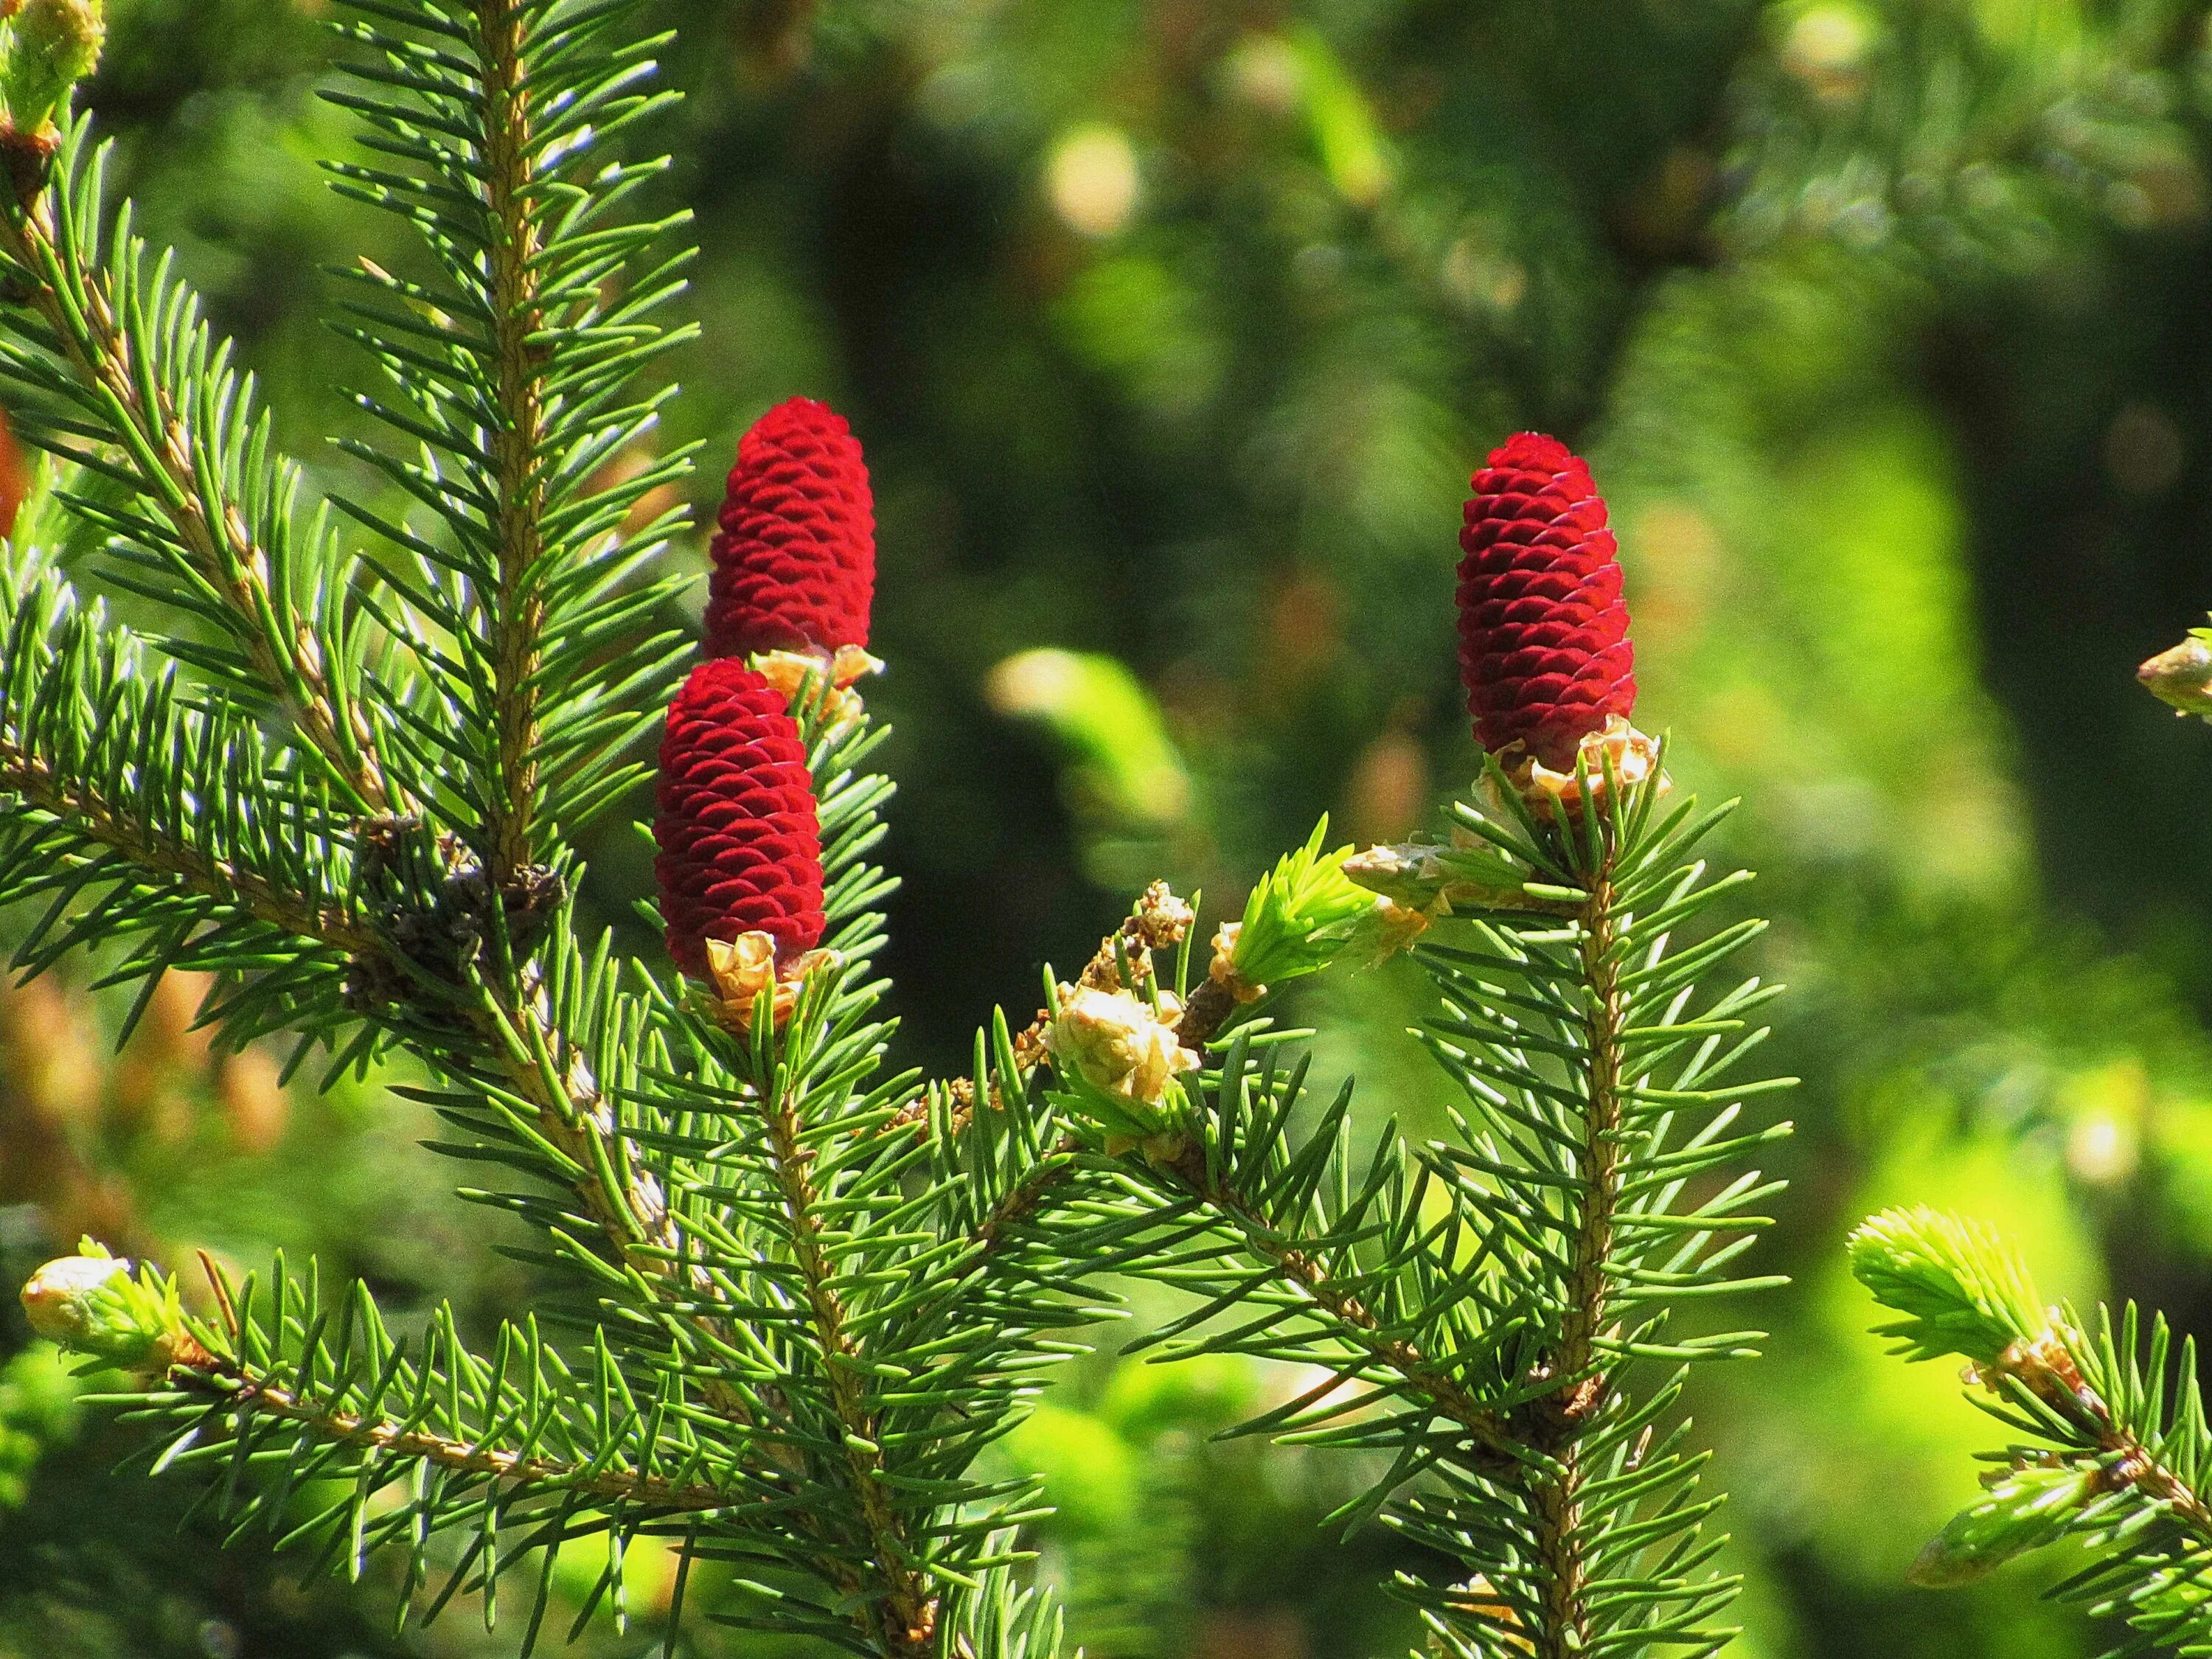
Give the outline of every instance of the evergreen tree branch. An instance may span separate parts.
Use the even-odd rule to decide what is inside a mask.
[[[1446,1000],[1425,1040],[1470,1097],[1454,1139],[1409,1150],[1387,1128],[1364,1170],[1351,1161],[1350,1085],[1297,1131],[1309,1058],[1266,1014],[1266,981],[1315,970],[1369,928],[1402,941],[1403,911],[1376,910],[1315,842],[1278,867],[1217,945],[1205,986],[1169,1000],[1145,940],[1124,926],[1033,1034],[1052,1105],[1156,1197],[1155,1234],[1131,1270],[1195,1293],[1200,1304],[1146,1340],[1180,1356],[1227,1350],[1323,1368],[1329,1380],[1247,1428],[1392,1455],[1389,1476],[1347,1513],[1378,1513],[1413,1539],[1465,1564],[1454,1584],[1401,1583],[1449,1653],[1717,1650],[1735,1580],[1708,1571],[1717,1545],[1698,1533],[1717,1500],[1694,1497],[1700,1458],[1669,1425],[1688,1362],[1749,1354],[1753,1334],[1663,1337],[1675,1300],[1775,1283],[1726,1275],[1765,1222],[1746,1210],[1775,1189],[1753,1172],[1709,1179],[1789,1127],[1731,1133],[1744,1097],[1787,1084],[1719,1081],[1765,1035],[1745,1018],[1774,993],[1754,979],[1693,1007],[1700,975],[1758,931],[1744,921],[1677,951],[1671,936],[1741,877],[1711,883],[1683,856],[1717,815],[1655,811],[1660,786],[1593,780],[1573,817],[1543,818],[1494,772],[1481,805],[1460,807],[1461,845],[1407,854],[1390,878],[1428,883],[1466,918],[1467,944],[1423,947]],[[1637,1362],[1657,1359],[1674,1370],[1638,1398],[1628,1383]],[[1137,915],[1181,908],[1156,890]],[[1204,1046],[1170,1065],[1162,1042]],[[1026,1097],[999,1085],[994,1103]]]
[[[204,1400],[236,1418],[251,1415],[297,1425],[323,1443],[398,1462],[420,1462],[465,1476],[483,1477],[536,1493],[554,1492],[667,1513],[722,1511],[755,1498],[700,1481],[681,1482],[636,1470],[594,1468],[590,1462],[529,1454],[426,1431],[390,1416],[371,1417],[304,1395],[270,1376],[256,1375],[234,1361],[214,1358],[172,1369],[166,1378],[167,1390]]]
[[[150,876],[169,878],[190,893],[235,908],[286,934],[351,954],[374,949],[377,942],[356,919],[337,907],[321,908],[257,873],[173,838],[162,836],[93,787],[58,775],[44,761],[5,738],[0,738],[0,793],[48,815]]]
[[[619,1593],[623,1540],[641,1531],[679,1532],[690,1540],[741,1540],[750,1529],[788,1524],[789,1494],[757,1474],[685,1406],[677,1385],[635,1389],[604,1337],[595,1334],[575,1365],[544,1341],[533,1320],[501,1325],[488,1357],[463,1345],[449,1306],[434,1308],[419,1339],[396,1338],[367,1291],[356,1283],[337,1306],[325,1303],[313,1271],[295,1278],[279,1256],[266,1293],[253,1277],[239,1291],[210,1266],[221,1322],[203,1323],[184,1314],[173,1280],[94,1254],[51,1264],[26,1290],[25,1301],[38,1328],[70,1348],[143,1378],[140,1388],[114,1398],[131,1419],[156,1428],[152,1468],[199,1473],[202,1497],[237,1534],[261,1525],[283,1543],[307,1543],[357,1577],[368,1554],[394,1547],[406,1558],[406,1595],[427,1581],[432,1540],[457,1534],[465,1544],[429,1617],[462,1589],[479,1589],[491,1617],[500,1572],[523,1553],[602,1532],[610,1544],[601,1590]]]
[[[351,860],[343,808],[324,772],[293,757],[265,762],[259,726],[225,703],[199,708],[186,701],[173,665],[155,668],[139,641],[97,606],[82,608],[53,574],[16,566],[0,584],[0,903],[43,902],[45,912],[20,940],[15,964],[34,975],[81,945],[132,939],[135,948],[111,971],[110,981],[141,981],[140,1010],[163,969],[175,965],[217,974],[224,988],[204,1011],[233,1043],[289,1029],[309,1041],[343,1022],[343,974],[349,953],[376,940],[350,896]]]
[[[395,450],[344,437],[339,446],[383,477],[417,517],[398,516],[385,500],[339,502],[380,540],[393,629],[437,639],[423,666],[439,696],[410,732],[431,772],[449,778],[449,803],[495,887],[508,890],[562,860],[560,843],[641,775],[629,750],[650,727],[690,645],[666,613],[684,578],[654,564],[685,514],[650,509],[687,476],[692,451],[649,454],[666,390],[636,390],[643,374],[691,330],[659,326],[654,314],[681,291],[689,249],[659,255],[654,245],[687,217],[636,222],[621,216],[666,161],[630,166],[606,158],[608,141],[672,101],[652,88],[653,40],[627,40],[617,32],[636,0],[382,0],[353,4],[346,32],[368,54],[327,96],[358,116],[372,163],[332,163],[336,189],[401,217],[421,239],[433,273],[417,281],[367,264],[344,274],[360,293],[348,331],[380,364],[386,387],[356,400],[399,441]]]
[[[1419,1402],[1455,1425],[1486,1455],[1479,1459],[1485,1468],[1499,1473],[1514,1466],[1528,1449],[1505,1416],[1478,1401],[1449,1372],[1407,1340],[1388,1334],[1376,1314],[1314,1253],[1268,1221],[1207,1167],[1202,1155],[1192,1149],[1164,1168],[1180,1187],[1231,1224],[1243,1248],[1311,1304],[1334,1338],[1371,1365],[1392,1373],[1402,1397]]]
[[[498,726],[494,748],[497,772],[487,793],[486,844],[495,883],[509,883],[534,862],[535,770],[539,735],[538,679],[544,603],[532,590],[543,550],[541,528],[544,506],[540,461],[547,443],[541,374],[545,354],[532,344],[544,324],[538,292],[538,227],[527,199],[538,183],[532,165],[532,91],[523,69],[526,12],[521,0],[477,0],[485,211],[494,228],[488,284],[497,388],[496,423],[491,435],[493,485],[497,506],[498,588],[489,599],[487,643],[494,672],[491,702]]]
[[[2070,1536],[2079,1540],[2087,1563],[2047,1593],[2125,1624],[2135,1639],[2115,1644],[2106,1659],[2160,1642],[2193,1653],[2212,1637],[2212,1431],[2208,1431],[2193,1340],[2176,1343],[2166,1320],[2125,1305],[2118,1321],[2102,1306],[2087,1328],[2071,1306],[2045,1307],[2024,1267],[1995,1234],[1972,1223],[1920,1208],[1886,1212],[1865,1223],[1850,1242],[1852,1268],[1884,1306],[1905,1316],[1876,1328],[1911,1360],[1965,1357],[1974,1402],[2016,1436],[1983,1478],[1986,1495],[1955,1516],[1920,1554],[1911,1576],[1931,1588],[1968,1583],[2015,1557]]]
[[[0,359],[0,372],[28,394],[19,408],[26,434],[55,453],[101,472],[119,471],[159,530],[143,518],[117,528],[175,565],[189,607],[230,635],[240,655],[231,683],[282,708],[333,780],[364,811],[392,811],[402,799],[383,769],[369,722],[343,676],[348,647],[331,629],[338,613],[316,603],[304,615],[288,580],[289,551],[258,538],[254,526],[280,517],[297,486],[294,469],[268,449],[265,424],[249,416],[251,385],[234,389],[224,349],[212,351],[192,298],[164,264],[149,281],[125,214],[101,258],[101,155],[84,161],[87,123],[71,123],[52,165],[56,185],[0,183],[0,248],[12,265],[18,331]],[[47,401],[64,404],[74,417],[40,418]],[[94,448],[93,434],[113,447],[112,460]],[[316,602],[331,597],[319,578]]]
[[[910,1565],[915,1553],[903,1517],[888,1501],[880,1425],[867,1401],[860,1369],[863,1358],[852,1336],[836,1272],[823,1249],[819,1194],[807,1170],[815,1159],[805,1146],[793,1091],[780,1088],[763,1104],[769,1164],[775,1176],[823,1367],[824,1380],[842,1434],[842,1449],[885,1593],[865,1604],[872,1636],[889,1659],[921,1659],[933,1652],[939,1612],[938,1597],[925,1578]],[[851,1589],[862,1588],[856,1576]]]
[[[1534,1477],[1537,1549],[1544,1565],[1543,1622],[1531,1636],[1538,1659],[1565,1659],[1587,1651],[1590,1633],[1584,1610],[1589,1566],[1585,1556],[1582,1512],[1589,1473],[1575,1443],[1577,1431],[1611,1385],[1594,1345],[1611,1320],[1608,1269],[1615,1253],[1614,1224],[1626,1150],[1621,1138],[1621,1032],[1624,1022],[1613,877],[1608,865],[1593,879],[1579,919],[1579,952],[1587,1000],[1583,1018],[1588,1099],[1582,1122],[1580,1216],[1569,1255],[1562,1324],[1552,1370],[1572,1391],[1547,1395],[1534,1439],[1547,1462]]]

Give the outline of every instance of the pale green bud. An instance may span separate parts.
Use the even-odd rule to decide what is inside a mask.
[[[1907,1575],[1914,1583],[1930,1588],[1947,1588],[1971,1582],[2021,1553],[2057,1540],[2099,1489],[2099,1474],[2095,1469],[2031,1467],[2012,1472],[1992,1486],[1984,1498],[1958,1514],[1922,1552]]]
[[[157,1371],[202,1350],[188,1332],[173,1283],[149,1266],[142,1267],[134,1279],[131,1264],[88,1238],[81,1242],[79,1254],[46,1262],[23,1287],[20,1297],[34,1333],[64,1347],[128,1370]]]
[[[1528,874],[1491,848],[1413,842],[1373,846],[1345,858],[1340,867],[1345,878],[1404,907],[1434,915],[1498,910],[1572,915],[1577,905],[1554,889],[1532,894]]]
[[[1849,1242],[1851,1270],[1881,1304],[1907,1317],[1877,1328],[1879,1334],[1898,1337],[1909,1358],[1921,1360],[1956,1353],[1981,1366],[1996,1366],[2014,1344],[2032,1342],[2050,1323],[2027,1271],[1989,1228],[1922,1206],[1882,1212],[1863,1224]]]
[[[2148,659],[2138,668],[2138,679],[2151,693],[2184,715],[2194,714],[2212,720],[2212,643],[2205,637],[2210,630],[2199,629],[2177,645]]]
[[[96,67],[105,40],[104,0],[22,0],[4,28],[4,49],[0,49],[0,94],[15,132],[32,137],[49,130],[57,113],[64,108],[74,86]]]

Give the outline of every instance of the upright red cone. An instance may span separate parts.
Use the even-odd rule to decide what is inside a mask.
[[[1586,464],[1553,438],[1524,432],[1496,449],[1472,480],[1473,496],[1466,505],[1458,590],[1461,665],[1477,738],[1494,755],[1516,744],[1554,772],[1571,772],[1582,739],[1632,714],[1637,685],[1616,541]]]
[[[706,623],[708,654],[719,657],[779,651],[835,653],[842,647],[866,647],[875,576],[875,529],[872,490],[861,448],[844,419],[822,403],[797,397],[766,412],[742,438],[710,550],[713,565]]]
[[[671,707],[660,750],[654,835],[659,849],[655,866],[669,952],[687,975],[719,983],[709,942],[728,945],[748,934],[763,934],[774,945],[774,967],[784,969],[818,944],[825,926],[817,809],[803,744],[782,692],[740,659],[723,659],[696,666]]]

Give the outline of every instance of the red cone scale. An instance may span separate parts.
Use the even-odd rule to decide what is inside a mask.
[[[1554,438],[1522,433],[1495,450],[1472,480],[1473,497],[1466,505],[1458,591],[1462,671],[1478,741],[1495,754],[1518,740],[1530,755],[1557,771],[1571,770],[1581,739],[1632,712],[1636,687],[1616,542],[1587,465]]]
[[[757,930],[772,936],[782,963],[816,947],[825,927],[817,805],[802,742],[782,693],[741,660],[726,659],[700,664],[674,700],[660,749],[654,834],[659,850],[655,866],[669,951],[687,975],[709,978],[706,944]]]
[[[793,398],[762,416],[741,441],[711,549],[713,569],[706,618],[707,653],[718,657],[773,651],[835,650],[866,645],[875,571],[875,529],[872,493],[862,452],[844,419],[822,403]]]

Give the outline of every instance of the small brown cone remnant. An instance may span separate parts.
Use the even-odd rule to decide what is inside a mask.
[[[2013,1341],[1993,1364],[1975,1368],[1981,1381],[1994,1392],[2002,1393],[2001,1377],[2014,1377],[2045,1402],[2061,1410],[2086,1407],[2096,1413],[2102,1406],[2081,1374],[2057,1308],[2047,1310],[2052,1324],[2032,1340]]]
[[[1372,911],[1369,933],[1360,940],[1360,966],[1376,966],[1411,947],[1431,927],[1433,917],[1421,909],[1400,903],[1386,896],[1379,899]]]
[[[1138,1107],[1158,1107],[1164,1102],[1170,1084],[1177,1074],[1198,1068],[1200,1059],[1182,1047],[1174,1030],[1182,1011],[1176,998],[1163,994],[1157,1012],[1148,1002],[1126,992],[1107,992],[1077,986],[1063,988],[1059,1010],[1042,1033],[1042,1046],[1061,1069],[1103,1092]]]
[[[1164,950],[1181,945],[1197,920],[1194,908],[1177,896],[1165,880],[1156,880],[1146,888],[1133,913],[1136,935],[1148,950]]]
[[[1519,1632],[1522,1622],[1511,1605],[1502,1598],[1490,1579],[1480,1573],[1452,1591],[1451,1602],[1459,1613],[1483,1619],[1495,1630],[1501,1628],[1506,1632],[1504,1651],[1519,1654],[1534,1652],[1533,1645]],[[1441,1636],[1431,1635],[1428,1650],[1437,1656],[1461,1650],[1455,1644],[1448,1645]]]
[[[2212,720],[2212,645],[2205,637],[2211,630],[2196,630],[2180,643],[2147,659],[2137,670],[2137,678],[2152,694],[2174,708],[2178,717],[2194,715]]]
[[[1266,994],[1266,984],[1251,982],[1237,969],[1237,953],[1243,927],[1241,922],[1225,922],[1218,929],[1212,942],[1212,952],[1209,965],[1209,979],[1221,986],[1239,1006],[1256,1001]]]

